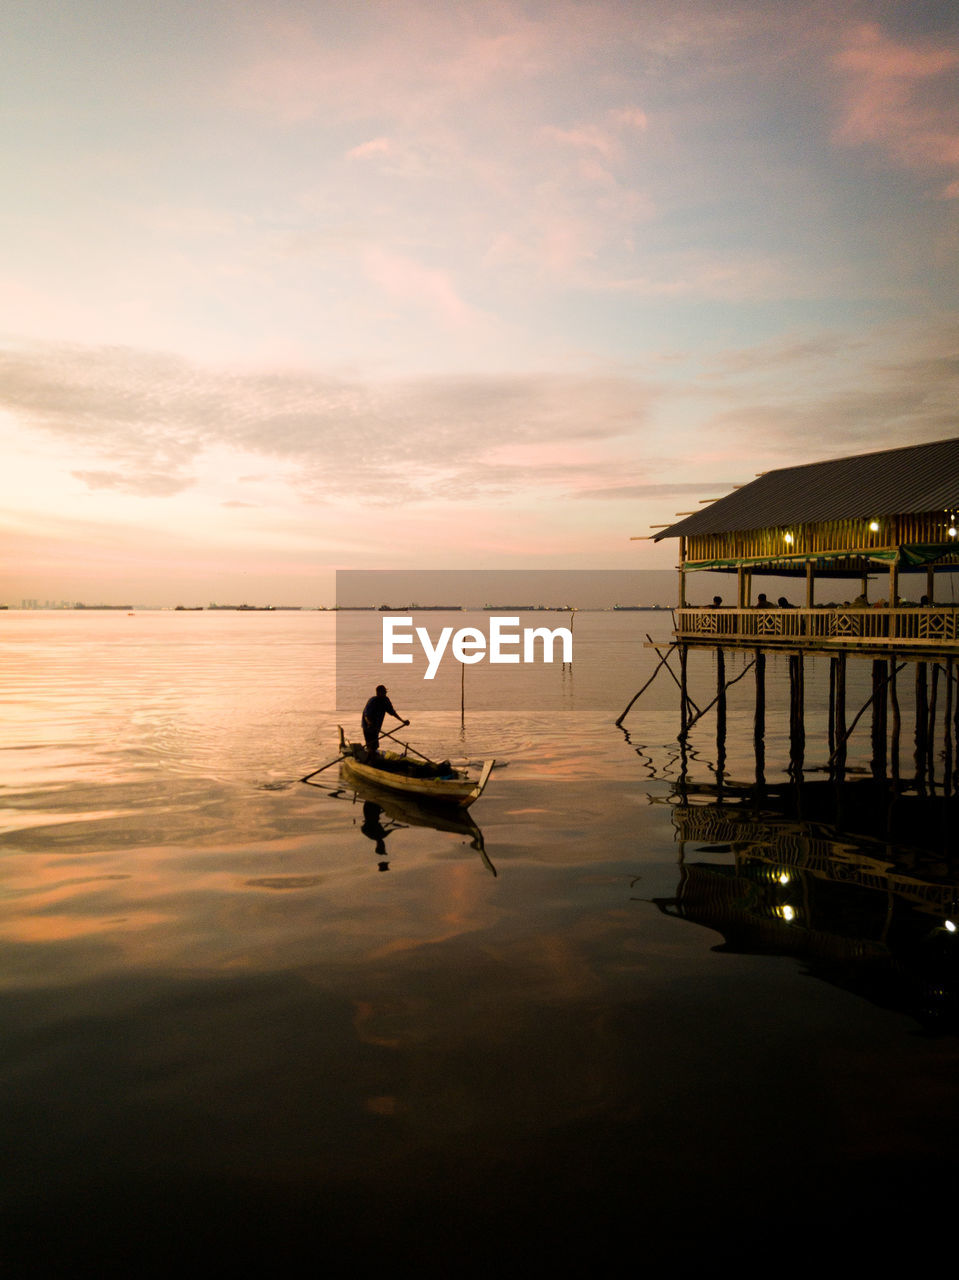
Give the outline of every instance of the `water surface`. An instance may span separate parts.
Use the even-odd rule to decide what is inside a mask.
[[[413,1261],[431,1274],[606,1266],[624,1243],[639,1261],[731,1257],[811,1243],[861,1259],[888,1245],[889,1220],[935,1222],[955,1190],[955,960],[947,927],[956,894],[949,808],[852,788],[840,802],[824,771],[825,673],[807,669],[806,787],[790,784],[785,658],[769,661],[764,789],[756,789],[751,677],[730,689],[723,792],[716,794],[716,720],[707,714],[679,750],[677,688],[663,671],[619,731],[612,722],[658,661],[643,641],[654,614],[581,615],[575,627],[610,654],[601,711],[412,714],[414,743],[430,755],[503,761],[472,815],[481,834],[424,826],[344,792],[333,768],[308,787],[296,779],[335,755],[332,617],[325,614],[4,614],[0,967],[4,1152],[2,1216],[8,1271],[79,1273],[88,1262],[159,1275],[202,1253],[240,1272],[309,1252],[322,1265]],[[696,654],[689,670],[694,696],[703,707],[715,692],[712,659]],[[851,742],[851,780],[870,785],[868,729]],[[868,670],[850,663],[851,697],[867,697]],[[416,701],[397,679],[390,690],[400,710]]]

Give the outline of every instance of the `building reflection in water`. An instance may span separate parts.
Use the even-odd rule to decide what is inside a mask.
[[[725,939],[717,951],[790,956],[803,960],[810,974],[881,1006],[910,1014],[929,1032],[959,1032],[959,868],[955,849],[956,797],[905,794],[887,782],[872,778],[850,781],[794,782],[779,788],[742,789],[686,784],[668,798],[679,844],[679,877],[674,897],[654,900],[664,913],[716,930]]]

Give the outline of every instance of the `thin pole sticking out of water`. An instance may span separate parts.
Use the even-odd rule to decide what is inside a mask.
[[[952,730],[953,708],[953,672],[954,658],[947,655],[945,672],[946,678],[946,705],[944,721],[944,782],[946,794],[950,795],[952,791],[953,743]]]
[[[940,668],[938,663],[934,663],[932,667],[931,693],[929,703],[929,722],[927,735],[928,773],[930,785],[935,785],[935,726]]]
[[[756,770],[756,784],[761,787],[765,785],[765,745],[764,741],[765,729],[765,653],[758,647],[755,651],[755,685],[756,691],[754,733],[754,743]]]
[[[846,728],[846,652],[840,652],[835,659],[835,723],[834,730],[836,746],[834,754],[836,769],[836,780],[842,782],[845,774],[848,735]]]
[[[885,778],[887,769],[887,690],[888,680],[886,664],[883,659],[875,659],[872,664],[872,702],[873,706],[872,727],[872,758],[871,762],[873,774],[877,780]]]
[[[916,711],[915,732],[915,764],[917,784],[922,788],[926,779],[927,754],[926,738],[928,725],[927,674],[925,662],[916,663],[915,681],[915,707]]]
[[[897,669],[895,659],[891,658],[889,662],[889,688],[892,713],[892,728],[890,744],[890,767],[893,781],[898,784],[900,775],[900,763],[899,758],[901,726],[901,715],[897,687]]]
[[[804,662],[802,652],[797,652],[789,657],[790,679],[790,771],[796,781],[801,781],[804,761],[805,739],[804,716]]]
[[[717,650],[717,725],[716,734],[717,756],[717,766],[716,773],[718,790],[721,796],[724,776],[726,744],[726,694],[724,649],[720,646]]]

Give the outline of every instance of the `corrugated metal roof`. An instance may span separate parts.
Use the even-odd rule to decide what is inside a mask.
[[[653,536],[656,541],[665,538],[853,518],[865,518],[959,508],[959,438],[790,467],[766,473],[749,484]]]

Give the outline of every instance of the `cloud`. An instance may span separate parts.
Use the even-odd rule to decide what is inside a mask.
[[[833,344],[825,344],[822,369],[809,368],[803,383],[789,382],[781,384],[776,395],[764,394],[761,381],[749,380],[731,394],[735,404],[705,419],[703,436],[722,438],[732,450],[748,445],[758,465],[777,465],[956,436],[955,404],[959,401],[959,359],[955,354],[959,340],[959,318],[939,317],[935,326],[908,332],[879,330],[859,336],[858,345],[848,344],[857,361],[831,371]],[[756,364],[762,366],[762,349],[758,349]]]
[[[142,472],[130,475],[118,472],[79,470],[70,472],[75,478],[79,479],[91,489],[111,489],[144,497],[165,497],[180,492],[188,487],[190,482],[171,475],[153,474]]]
[[[393,149],[389,137],[380,136],[358,145],[350,149],[346,154],[352,158],[364,158],[372,155],[387,154]]]
[[[62,470],[92,488],[162,499],[223,474],[226,458],[235,480],[279,484],[300,501],[369,505],[411,503],[484,495],[501,497],[522,488],[566,486],[585,474],[576,442],[597,451],[594,482],[603,474],[602,444],[641,431],[656,391],[636,378],[619,374],[432,377],[376,382],[304,372],[248,373],[202,368],[182,359],[127,349],[34,344],[0,353],[0,407],[24,429],[56,440]],[[508,453],[519,446],[545,449],[544,461],[532,477],[527,462]],[[216,494],[217,505],[237,502],[227,494]]]
[[[840,144],[852,146],[872,144],[880,145],[897,164],[907,168],[938,168],[959,166],[959,110],[954,73],[959,64],[959,45],[942,43],[901,44],[886,36],[877,24],[865,24],[850,31],[834,61],[844,78],[843,117],[834,135]]]
[[[441,321],[458,326],[463,326],[480,318],[480,314],[459,296],[449,273],[425,266],[409,257],[371,244],[363,255],[364,267],[368,278],[380,287],[386,294],[402,303],[408,303],[428,309]]]
[[[695,496],[698,500],[707,489],[718,495],[735,486],[733,481],[702,480],[697,482],[685,483],[648,483],[613,485],[601,488],[579,490],[569,496],[581,499],[604,501],[611,500],[640,500],[644,499]]]
[[[593,287],[601,291],[627,293],[646,298],[679,299],[694,298],[727,301],[748,301],[819,296],[827,286],[806,263],[757,250],[746,249],[719,253],[706,250],[691,249],[659,254],[654,269],[647,273],[610,275],[604,280],[594,280]]]

